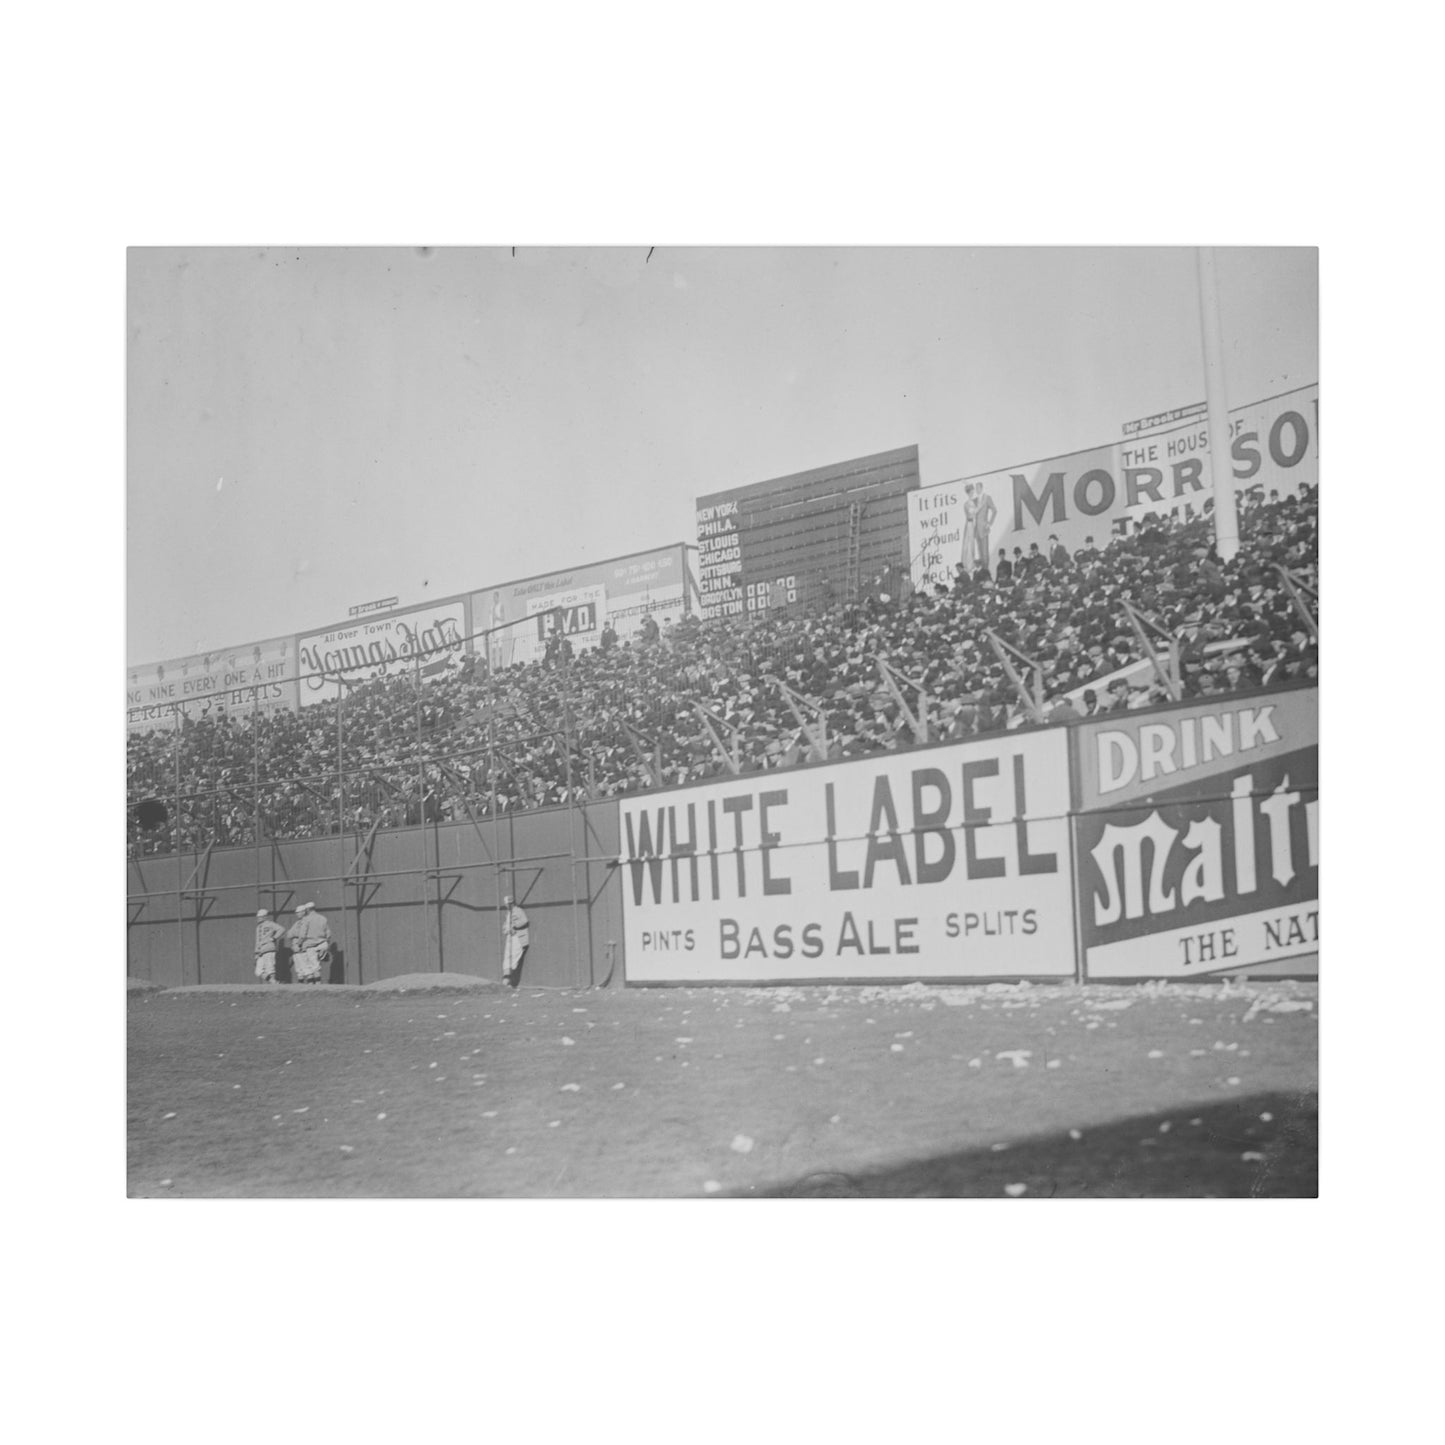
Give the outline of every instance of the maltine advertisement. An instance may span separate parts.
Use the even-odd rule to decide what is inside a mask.
[[[343,683],[353,685],[404,672],[429,680],[459,667],[467,651],[468,630],[465,599],[455,598],[397,613],[364,617],[335,628],[301,637],[298,643],[301,663],[300,700],[304,704],[337,697]]]
[[[1075,845],[1079,879],[1080,930],[1086,978],[1098,980],[1155,977],[1187,978],[1275,964],[1280,972],[1313,972],[1317,967],[1319,928],[1318,690],[1310,689],[1219,701],[1157,714],[1119,714],[1073,729],[1080,796]]]
[[[1091,539],[1101,549],[1121,527],[1152,512],[1187,517],[1202,514],[1213,485],[1206,418],[1186,417],[1150,431],[1139,430],[1120,442],[913,491],[909,496],[909,545],[914,586],[952,585],[960,564],[970,575],[983,568],[995,572],[1001,548],[1011,561],[1015,547],[1027,556],[1031,542],[1047,555],[1052,535],[1072,553]],[[1238,491],[1266,498],[1271,490],[1285,497],[1318,482],[1318,385],[1311,386],[1230,410],[1232,467]]]
[[[628,982],[752,982],[818,979],[1003,979],[1072,977],[1076,958],[1070,860],[1067,735],[1060,728],[779,773],[745,775],[667,793],[622,799],[620,821]]]
[[[181,714],[193,720],[230,714],[272,714],[297,708],[297,660],[292,638],[281,638],[129,669],[127,676],[127,731],[133,733],[171,727]]]
[[[682,544],[549,574],[493,585],[471,595],[477,652],[488,654],[494,668],[542,659],[548,640],[558,625],[577,651],[597,646],[606,623],[611,622],[620,642],[636,637],[646,616],[652,615],[660,627],[681,619],[687,607],[686,563]]]

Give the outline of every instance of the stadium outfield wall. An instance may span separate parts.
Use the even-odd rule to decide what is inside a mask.
[[[321,838],[128,861],[127,973],[164,984],[249,983],[255,909],[268,906],[288,921],[298,903],[312,899],[329,918],[339,949],[333,982],[361,983],[408,973],[450,971],[500,978],[502,896],[513,891],[530,915],[533,934],[525,981],[546,986],[861,982],[1108,981],[1318,973],[1318,688],[1234,695],[836,762],[709,779],[679,788],[487,820]]]
[[[500,980],[504,939],[502,899],[511,892],[530,916],[531,946],[523,976],[529,985],[578,988],[621,978],[620,891],[615,887],[616,805],[603,803],[508,815],[479,823],[443,823],[377,832],[372,839],[352,834],[127,860],[127,975],[170,986],[254,983],[253,946],[257,908],[268,908],[288,926],[298,905],[311,900],[328,920],[335,944],[330,983],[362,985],[406,974],[451,972]]]
[[[1194,978],[1240,971],[1314,973],[1318,962],[1318,691],[1310,689],[1229,697],[790,770],[740,776],[621,800],[619,833],[627,980],[634,983],[736,983]]]

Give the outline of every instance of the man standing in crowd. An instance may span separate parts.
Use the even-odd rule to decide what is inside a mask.
[[[270,916],[269,910],[262,908],[257,911],[255,937],[255,975],[258,981],[273,984],[277,983],[276,970],[277,946],[286,934],[286,930]]]
[[[1048,558],[1049,565],[1055,567],[1068,567],[1070,560],[1069,553],[1059,540],[1056,534],[1050,534],[1049,540],[1050,544]]]
[[[529,946],[529,922],[526,914],[509,894],[504,900],[504,935],[503,980],[513,988],[518,988],[523,961]]]
[[[321,983],[322,969],[329,955],[331,937],[328,920],[316,910],[314,902],[306,902],[297,909],[297,919],[286,936],[293,953],[292,969],[294,982],[299,983]]]

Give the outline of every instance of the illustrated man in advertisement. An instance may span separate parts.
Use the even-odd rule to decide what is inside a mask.
[[[512,664],[514,640],[510,632],[494,633],[490,640],[489,650],[490,654],[489,662],[493,670],[504,670]],[[493,592],[490,610],[490,629],[500,629],[506,621],[506,609],[500,589]]]
[[[299,984],[318,984],[322,981],[324,964],[329,960],[331,937],[328,920],[316,910],[314,902],[307,902],[298,907],[296,921],[286,935],[292,951],[292,971],[294,981]]]
[[[987,570],[989,566],[991,529],[997,514],[996,505],[986,492],[981,481],[965,485],[964,515],[965,519],[962,541],[962,562],[969,575],[979,570]]]
[[[504,898],[504,934],[503,979],[511,988],[517,988],[520,983],[522,965],[529,946],[529,920],[523,909],[517,905],[513,897],[509,895]]]
[[[256,913],[255,946],[255,958],[254,973],[259,982],[277,984],[276,968],[277,950],[279,943],[286,937],[286,930],[270,916],[269,910],[262,908]]]

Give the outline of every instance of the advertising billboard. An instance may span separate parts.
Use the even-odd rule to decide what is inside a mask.
[[[1314,971],[1319,947],[1318,690],[1310,689],[1227,699],[1156,712],[1114,714],[1072,729],[1080,809],[1075,823],[1081,941],[1086,979],[1186,978],[1293,961],[1283,972]]]
[[[459,666],[467,650],[468,627],[465,598],[453,598],[391,614],[366,616],[326,630],[301,637],[298,642],[301,670],[298,693],[302,704],[336,698],[344,683],[354,685],[401,673],[415,673],[424,680],[434,678]]]
[[[908,496],[910,565],[915,586],[951,585],[960,563],[971,573],[986,564],[993,571],[999,549],[1028,551],[1033,541],[1045,554],[1052,534],[1072,553],[1091,536],[1100,548],[1124,525],[1151,513],[1200,515],[1213,487],[1206,418],[1185,416],[1147,432],[1141,429],[1124,440],[1062,456],[919,489]],[[1318,482],[1318,384],[1229,410],[1233,473],[1238,491],[1289,495]]]
[[[680,619],[690,608],[685,550],[681,543],[667,547],[535,577],[494,584],[477,592],[471,597],[474,628],[479,635],[473,644],[479,652],[488,652],[494,668],[539,660],[560,618],[562,629],[577,651],[598,645],[603,628],[610,620],[620,642],[636,637],[646,616],[652,615],[660,626]]]
[[[771,982],[800,980],[1072,978],[1076,959],[1070,856],[1067,736],[1058,728],[775,773],[742,775],[690,788],[621,799],[620,838],[628,982]]]
[[[192,719],[238,713],[267,715],[297,709],[297,660],[293,638],[281,638],[129,669],[127,675],[127,730],[130,734],[171,727],[181,713]]]

